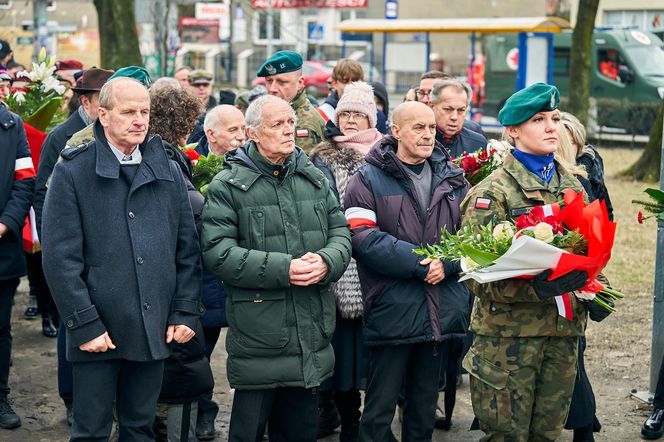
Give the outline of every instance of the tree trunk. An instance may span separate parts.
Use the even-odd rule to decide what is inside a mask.
[[[588,116],[590,89],[590,80],[592,57],[592,37],[594,29],[594,24],[599,2],[599,0],[579,0],[577,18],[572,37],[572,48],[570,59],[569,103],[568,107],[570,112],[576,116],[585,126],[588,122]]]
[[[118,69],[129,65],[143,66],[143,62],[139,47],[134,10],[133,0],[94,0],[94,4],[97,11],[101,52],[101,66],[106,69]]]
[[[664,101],[663,99],[654,122],[650,131],[649,140],[645,148],[643,153],[637,161],[626,170],[621,173],[621,175],[633,177],[635,179],[643,181],[655,182],[660,179],[660,167],[662,143],[662,136],[664,112]]]

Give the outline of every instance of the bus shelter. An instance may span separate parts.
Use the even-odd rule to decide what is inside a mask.
[[[379,33],[383,34],[382,67],[382,78],[386,80],[387,36],[391,33],[425,34],[425,71],[429,71],[430,33],[467,33],[471,34],[470,65],[468,82],[472,84],[472,76],[475,57],[476,35],[496,33],[519,33],[519,53],[515,91],[537,82],[553,83],[553,34],[572,27],[567,20],[556,17],[484,17],[479,18],[404,19],[353,19],[340,22],[336,27],[342,34],[343,45],[342,54],[346,52],[346,41],[357,39],[357,34],[370,34],[369,41],[373,42],[373,34]]]

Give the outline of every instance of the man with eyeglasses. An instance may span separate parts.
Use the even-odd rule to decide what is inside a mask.
[[[422,74],[419,86],[415,89],[415,100],[423,103],[431,107],[432,105],[430,95],[434,84],[440,80],[455,79],[452,75],[439,71],[429,71]],[[479,123],[469,119],[467,119],[464,124],[467,129],[480,134],[486,138],[486,135],[483,131]],[[473,97],[471,92],[469,95],[469,100]]]
[[[446,148],[452,157],[457,157],[466,152],[473,152],[487,146],[487,138],[481,134],[464,127],[466,115],[470,106],[471,91],[469,86],[456,79],[444,79],[434,83],[430,94],[431,106],[434,112],[437,127],[436,134],[436,140]]]

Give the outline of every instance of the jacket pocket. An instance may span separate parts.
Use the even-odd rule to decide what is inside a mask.
[[[285,290],[271,290],[267,291],[234,289],[230,297],[231,310],[229,316],[230,325],[236,330],[235,336],[239,344],[247,347],[264,349],[277,348],[283,348],[288,342],[288,330],[286,326],[286,295]]]
[[[249,229],[250,247],[248,248],[259,250],[265,250],[265,213],[263,209],[250,209],[249,216]]]
[[[512,401],[512,393],[508,385],[510,373],[477,354],[472,347],[463,361],[463,366],[471,376],[471,396],[474,413],[480,422],[493,431],[509,433],[512,429],[512,416],[513,412]]]
[[[324,241],[324,245],[327,244],[328,234],[328,223],[327,212],[324,203],[321,201],[319,201],[314,204],[314,210],[320,226],[321,232],[323,236]]]
[[[335,298],[331,293],[328,286],[318,286],[319,298],[321,305],[321,313],[322,317],[320,321],[322,325],[321,330],[323,337],[327,339],[331,338],[335,328],[336,322],[336,302]]]

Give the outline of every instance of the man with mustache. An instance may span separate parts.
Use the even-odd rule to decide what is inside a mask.
[[[430,98],[430,105],[434,112],[437,127],[436,138],[448,151],[452,157],[456,158],[465,152],[469,153],[485,147],[489,141],[479,132],[466,128],[466,115],[469,111],[472,92],[467,84],[452,78],[436,81],[431,89]]]
[[[366,163],[349,181],[344,201],[345,215],[350,225],[352,236],[353,256],[356,260],[364,302],[364,341],[368,348],[369,369],[364,411],[360,425],[360,441],[394,441],[390,428],[403,380],[405,395],[402,430],[403,440],[432,440],[441,359],[440,342],[453,336],[463,336],[468,328],[469,294],[464,284],[458,282],[459,262],[423,259],[412,252],[418,245],[437,242],[442,228],[454,233],[460,222],[460,204],[469,189],[462,170],[451,161],[449,155],[435,143],[436,123],[433,111],[427,105],[417,102],[404,102],[394,110],[391,134],[374,145],[366,156]]]
[[[66,329],[67,358],[73,365],[73,422],[70,441],[109,440],[112,425],[114,400],[119,426],[119,440],[154,440],[153,422],[164,370],[164,360],[170,355],[169,342],[186,343],[193,337],[196,322],[205,309],[200,303],[200,253],[193,216],[183,175],[178,166],[168,159],[160,137],[147,138],[150,112],[150,97],[146,87],[135,79],[119,77],[108,81],[99,92],[98,120],[93,124],[94,140],[61,152],[62,161],[55,166],[44,204],[42,224],[43,270]]]
[[[244,116],[242,112],[234,106],[230,105],[219,105],[210,110],[206,116],[203,125],[207,143],[207,150],[218,156],[222,156],[227,152],[241,147],[245,140],[245,127]],[[199,144],[200,149],[203,143],[203,138]],[[208,152],[200,152],[206,154]]]

